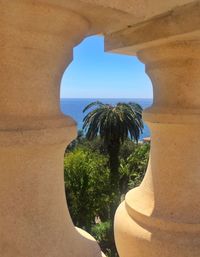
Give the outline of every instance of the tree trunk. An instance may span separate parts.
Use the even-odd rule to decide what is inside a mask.
[[[111,189],[113,193],[119,194],[119,177],[120,179],[119,172],[119,164],[120,166],[119,156],[120,144],[118,143],[113,143],[108,146],[109,161],[110,173],[110,179]]]

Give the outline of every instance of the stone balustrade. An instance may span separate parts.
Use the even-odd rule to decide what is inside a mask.
[[[143,116],[151,131],[151,153],[147,173],[140,187],[134,189],[128,192],[124,201],[117,210],[115,221],[115,238],[120,257],[155,257],[159,256],[166,257],[200,257],[200,202],[198,196],[200,192],[200,160],[198,151],[200,132],[200,89],[199,85],[200,79],[200,4],[196,3],[178,9],[171,13],[134,27],[114,33],[107,37],[107,49],[112,49],[116,52],[131,54],[137,54],[138,58],[145,64],[147,73],[152,81],[154,97],[153,105],[144,111]]]
[[[164,2],[158,1],[148,1],[128,0],[124,6],[124,1],[82,0],[42,0],[38,1],[26,0],[13,0],[11,1],[0,1],[0,160],[0,257],[99,257],[103,255],[95,240],[85,232],[76,229],[72,223],[66,204],[63,182],[63,155],[65,147],[76,137],[76,124],[72,119],[61,114],[59,105],[60,83],[63,72],[73,59],[73,47],[80,43],[86,36],[101,33],[106,35],[106,49],[132,55],[136,54],[145,65],[154,87],[154,102],[151,108],[144,112],[144,118],[150,127],[152,135],[150,160],[146,177],[140,187],[129,192],[117,211],[115,223],[115,232],[116,242],[120,257],[200,257],[200,203],[198,199],[200,188],[199,160],[198,149],[200,132],[199,125],[200,90],[199,83],[200,78],[199,7],[199,1],[176,0]]]
[[[69,117],[65,117],[60,111],[60,83],[63,72],[72,60],[73,56],[73,47],[81,41],[88,33],[90,26],[89,22],[84,18],[70,10],[53,6],[27,1],[8,1],[0,4],[1,14],[0,43],[0,76],[1,80],[0,103],[0,168],[0,257],[45,257],[49,256],[70,257],[94,256],[102,256],[100,249],[95,241],[85,232],[77,231],[72,222],[66,204],[63,180],[63,156],[65,148],[76,136],[76,123]]]

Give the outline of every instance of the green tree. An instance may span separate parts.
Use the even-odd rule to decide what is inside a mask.
[[[103,251],[107,256],[114,257],[118,256],[115,247],[113,235],[113,220],[110,214],[110,207],[113,200],[113,196],[110,192],[109,185],[110,187],[108,159],[105,155],[100,154],[98,148],[101,144],[98,137],[98,142],[95,142],[93,148],[90,150],[90,144],[86,144],[86,139],[83,139],[84,143],[79,142],[75,149],[65,155],[65,186],[67,199],[70,212],[75,225],[85,229],[97,239]],[[120,186],[122,187],[121,191],[124,194],[130,189],[140,184],[145,174],[150,148],[150,144],[136,144],[130,140],[126,140],[120,150]],[[94,222],[98,216],[98,223]]]
[[[139,186],[143,179],[146,171],[149,157],[150,146],[149,142],[145,144],[139,144],[135,146],[134,152],[124,159],[121,159],[120,168],[120,181],[121,191],[124,195],[130,189]]]
[[[84,141],[84,134],[82,130],[78,130],[77,138],[70,143],[65,150],[65,153],[72,151],[83,141]]]
[[[78,148],[73,151],[67,154],[64,159],[64,169],[65,187],[68,204],[71,216],[73,221],[75,225],[86,229],[89,233],[90,232],[92,224],[95,224],[95,218],[100,217],[101,220],[107,219],[107,213],[110,205],[111,199],[109,192],[109,170],[107,166],[107,159],[105,156],[92,152],[88,149],[80,149]]]
[[[120,148],[126,139],[130,138],[131,140],[133,139],[137,142],[143,129],[142,112],[142,107],[135,103],[119,103],[116,105],[105,104],[99,101],[91,103],[84,108],[83,112],[89,111],[84,118],[83,130],[87,131],[86,132],[86,138],[89,140],[93,140],[99,136],[102,141],[105,148],[107,152],[109,157],[110,179],[110,193],[113,198],[113,200],[110,205],[110,217],[112,221],[113,221],[115,212],[121,198],[120,191],[120,176],[119,171],[120,161],[119,156],[120,152]],[[112,256],[115,256],[114,238],[114,234],[112,233],[111,241],[112,243]],[[113,222],[111,227],[113,232]]]
[[[142,107],[135,103],[119,103],[114,106],[97,101],[98,102],[93,102],[85,107],[84,112],[91,110],[84,118],[83,128],[86,132],[86,139],[92,140],[98,136],[102,139],[104,145],[107,151],[109,158],[110,176],[111,190],[117,194],[115,195],[119,195],[119,167],[120,163],[119,156],[120,148],[124,141],[128,138],[135,139],[133,140],[138,141],[140,134],[143,130],[142,111]]]
[[[133,141],[129,139],[127,139],[127,141],[126,139],[122,145],[121,144],[119,156],[120,160],[122,159],[127,160],[128,157],[134,152],[136,147],[137,147],[138,144],[137,144]]]

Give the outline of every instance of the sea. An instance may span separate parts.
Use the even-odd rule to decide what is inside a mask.
[[[117,98],[105,98],[101,99],[87,98],[61,98],[60,104],[61,110],[65,115],[69,115],[70,116],[77,122],[77,126],[78,130],[81,130],[83,125],[83,119],[85,115],[85,113],[83,113],[83,108],[84,110],[85,106],[92,102],[97,101],[97,100],[107,104],[111,104],[114,105],[120,102],[123,103],[134,102],[140,104],[143,108],[144,109],[152,105],[153,100],[151,99],[136,99],[132,98],[128,99],[127,98],[123,99]],[[144,126],[143,132],[140,137],[140,141],[141,140],[146,137],[150,137],[150,131],[147,125],[145,123]]]

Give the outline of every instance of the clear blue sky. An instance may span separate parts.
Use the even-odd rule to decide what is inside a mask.
[[[74,60],[66,70],[63,76],[61,84],[61,98],[152,98],[152,86],[150,80],[145,73],[143,64],[135,57],[123,55],[107,53],[104,52],[104,38],[100,36],[94,36],[86,39],[74,49]]]

